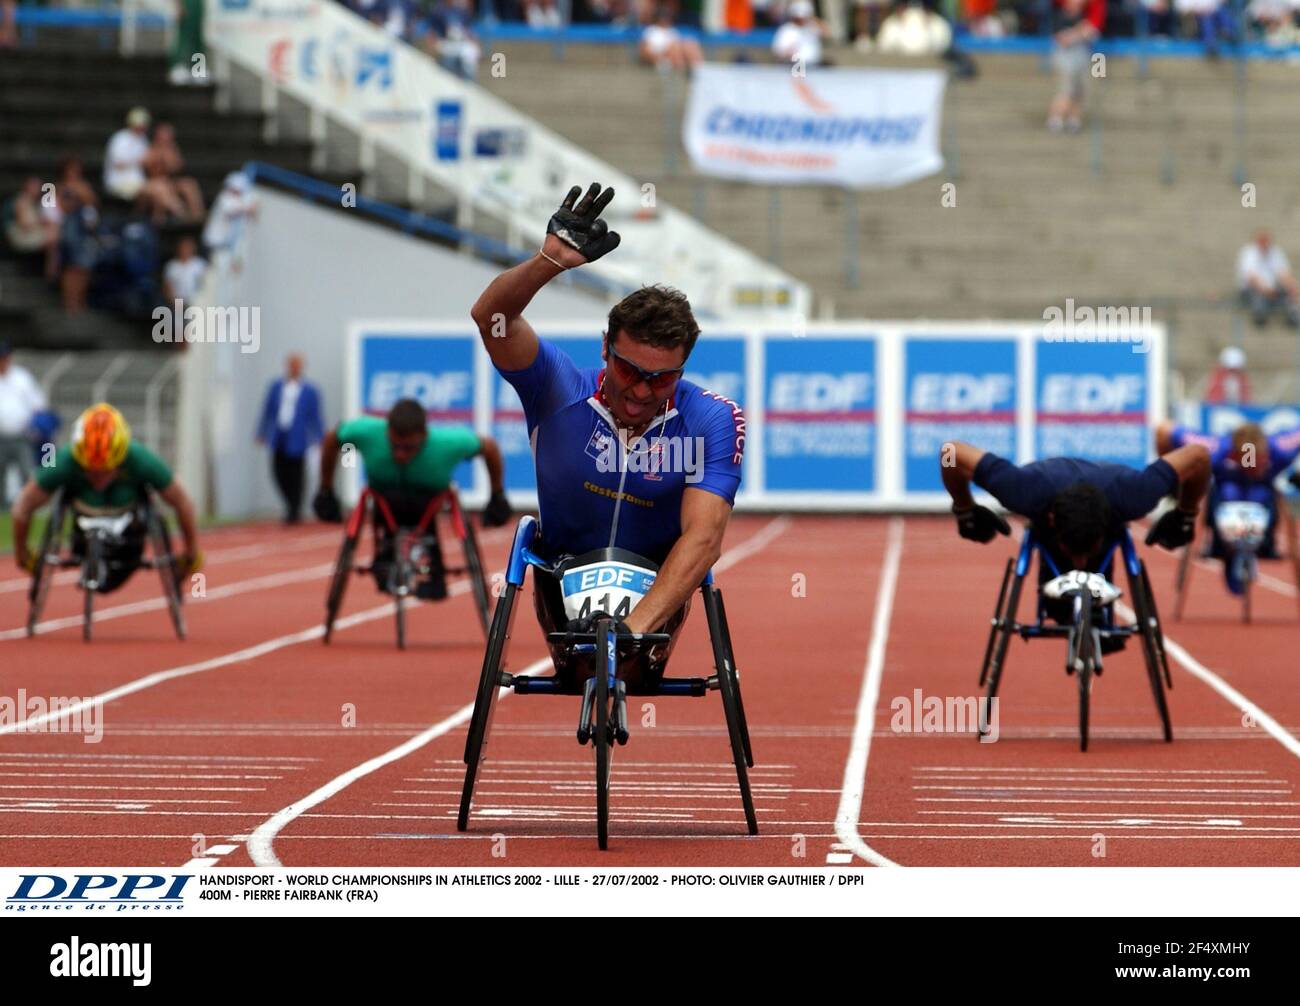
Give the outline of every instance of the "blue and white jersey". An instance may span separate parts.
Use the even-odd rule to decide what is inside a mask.
[[[739,485],[745,437],[745,418],[738,404],[681,379],[673,395],[640,439],[619,438],[617,423],[600,396],[603,370],[579,368],[555,343],[542,339],[533,365],[519,371],[499,371],[519,394],[527,424],[537,476],[542,546],[549,558],[617,546],[661,563],[681,535],[680,513],[684,491],[692,487],[713,493],[733,503]]]

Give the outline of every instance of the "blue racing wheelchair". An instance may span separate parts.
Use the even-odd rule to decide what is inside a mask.
[[[1017,635],[1024,639],[1059,636],[1067,641],[1066,674],[1075,676],[1079,698],[1080,750],[1087,751],[1089,735],[1089,704],[1094,679],[1103,672],[1103,654],[1120,648],[1129,636],[1141,637],[1145,665],[1166,742],[1172,741],[1172,729],[1165,690],[1172,685],[1160,622],[1145,563],[1139,559],[1127,528],[1106,548],[1097,571],[1062,571],[1031,527],[1026,530],[1017,557],[1007,560],[986,646],[979,682],[987,691],[981,712],[980,735],[988,733],[987,717],[998,694],[1010,639]],[[1039,559],[1039,591],[1034,622],[1017,622],[1017,611],[1024,583],[1036,552]],[[1117,553],[1126,571],[1135,619],[1130,623],[1118,620],[1114,605],[1123,592],[1107,578]]]
[[[700,586],[712,647],[714,673],[707,677],[669,678],[662,674],[690,602],[665,625],[666,632],[633,634],[615,633],[611,619],[596,618],[593,632],[574,632],[559,627],[597,612],[624,617],[653,581],[656,564],[618,548],[547,561],[533,550],[539,525],[532,516],[523,517],[515,533],[503,591],[495,606],[464,753],[467,766],[457,823],[460,832],[468,828],[476,780],[483,763],[498,689],[509,688],[517,694],[580,695],[577,741],[594,749],[598,847],[608,847],[610,780],[614,746],[628,743],[627,695],[676,695],[702,697],[715,690],[720,692],[749,835],[759,833],[747,771],[754,762],[722,595],[708,574]],[[556,670],[553,675],[536,677],[508,674],[506,656],[519,594],[529,567],[534,567],[534,600]]]

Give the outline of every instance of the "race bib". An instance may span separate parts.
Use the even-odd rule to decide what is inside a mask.
[[[1269,520],[1269,513],[1266,507],[1259,503],[1247,501],[1231,501],[1220,504],[1215,510],[1215,524],[1221,538],[1230,543],[1248,546],[1258,546],[1262,541],[1267,531]]]
[[[587,556],[581,556],[561,572],[560,583],[566,614],[569,619],[585,618],[600,610],[621,619],[626,617],[649,590],[658,573],[648,562],[644,566],[625,558],[603,557],[591,559]]]
[[[1059,599],[1073,593],[1087,590],[1101,605],[1110,604],[1122,595],[1122,590],[1099,573],[1075,570],[1056,577],[1044,584],[1042,590],[1043,595],[1050,599]]]

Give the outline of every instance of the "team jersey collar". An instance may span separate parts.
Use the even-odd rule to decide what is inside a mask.
[[[610,426],[616,432],[626,428],[617,420],[609,406],[604,390],[606,370],[602,369],[598,375],[597,387],[594,394],[588,399],[590,405]],[[676,406],[676,388],[666,403],[664,413],[656,415],[640,436],[644,436],[658,425],[661,431],[668,421],[678,414]]]

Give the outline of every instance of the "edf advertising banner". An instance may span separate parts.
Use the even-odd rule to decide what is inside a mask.
[[[474,408],[475,388],[474,371],[477,336],[389,332],[378,329],[363,331],[357,342],[357,367],[360,410],[369,415],[384,416],[399,399],[412,398],[424,405],[430,424],[475,425]],[[453,477],[463,490],[475,485],[477,462],[466,462],[456,467]]]
[[[875,488],[876,426],[876,339],[774,336],[764,341],[765,401],[764,441],[765,489],[771,491],[813,490],[870,492]]]
[[[903,426],[904,490],[910,492],[942,492],[939,452],[946,441],[961,440],[1015,461],[1016,457],[1017,343],[1015,338],[951,338],[914,336],[904,339],[905,409]]]
[[[1152,435],[1148,422],[1147,352],[1139,351],[1140,343],[1112,342],[1055,342],[1044,339],[1035,342],[1036,402],[1034,457],[1039,458],[1065,456],[1144,467],[1151,449]]]

